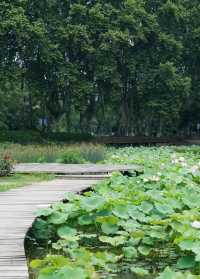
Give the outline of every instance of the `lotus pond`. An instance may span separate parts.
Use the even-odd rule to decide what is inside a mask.
[[[67,193],[64,200],[53,205],[49,208],[39,210],[37,219],[27,237],[26,242],[29,247],[27,254],[30,259],[30,267],[32,278],[43,279],[93,279],[104,278],[108,279],[115,278],[134,279],[138,278],[151,279],[200,279],[200,147],[168,147],[146,148],[124,148],[111,151],[108,163],[136,163],[144,167],[144,173],[140,175],[123,176],[119,173],[114,173],[111,178],[101,182],[82,195]]]

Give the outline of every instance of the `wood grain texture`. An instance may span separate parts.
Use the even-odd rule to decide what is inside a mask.
[[[55,202],[63,199],[64,195],[67,191],[79,192],[87,188],[96,183],[95,177],[86,179],[87,178],[81,179],[81,177],[70,179],[68,180],[65,176],[65,179],[58,179],[48,182],[43,182],[6,192],[0,193],[0,279],[25,279],[29,278],[24,248],[24,239],[27,231],[31,226],[35,218],[35,214],[38,208],[46,207]]]
[[[21,173],[38,173],[42,172],[51,173],[62,175],[61,177],[51,181],[38,183],[21,188],[0,193],[0,279],[26,279],[29,277],[24,248],[24,239],[27,232],[31,226],[36,216],[36,212],[39,208],[48,207],[54,202],[62,200],[66,191],[79,192],[88,188],[99,181],[99,180],[109,176],[109,174],[115,171],[141,171],[140,167],[132,165],[114,165],[97,165],[91,164],[81,165],[73,164],[69,165],[63,164],[44,164],[37,163],[33,164],[20,164],[16,165],[14,171]]]
[[[115,171],[122,171],[120,172],[129,171],[141,171],[141,167],[137,165],[124,165],[92,164],[69,164],[49,163],[23,163],[15,165],[14,170],[15,172],[20,173],[45,173],[64,174],[71,175],[92,174],[99,174],[97,175],[111,173]]]

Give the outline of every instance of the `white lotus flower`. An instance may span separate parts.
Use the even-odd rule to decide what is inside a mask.
[[[185,162],[181,162],[181,166],[184,167],[188,166],[187,165],[187,163]]]
[[[156,180],[156,182],[160,180],[160,177],[158,176],[154,176],[152,177],[155,182]]]
[[[184,157],[180,157],[179,160],[180,162],[184,162],[185,160],[185,158]]]
[[[162,169],[164,169],[165,165],[163,162],[160,167]]]
[[[174,152],[171,156],[172,159],[175,159],[177,156]]]
[[[197,165],[195,165],[191,167],[190,171],[193,173],[195,173],[199,168],[199,166]]]
[[[191,224],[193,228],[200,229],[200,222],[199,221],[195,221]]]
[[[150,180],[147,178],[143,178],[144,183],[145,182],[148,182]]]
[[[174,164],[178,164],[179,163],[179,159],[177,158],[176,158],[172,160],[173,165]]]

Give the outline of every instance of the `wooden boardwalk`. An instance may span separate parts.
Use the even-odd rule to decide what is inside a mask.
[[[114,165],[99,165],[89,164],[83,165],[47,164],[41,164],[20,164],[16,165],[14,171],[21,173],[38,173],[42,172],[59,174],[59,178],[49,182],[43,182],[5,192],[0,193],[0,279],[25,279],[29,278],[24,248],[24,239],[27,232],[31,226],[35,218],[36,210],[42,207],[46,207],[57,201],[62,200],[65,192],[69,191],[78,192],[88,188],[99,180],[104,178],[114,171],[123,171],[121,172],[131,171],[142,172],[139,167],[132,165]]]
[[[119,165],[97,164],[70,164],[48,163],[23,163],[25,164],[20,163],[22,164],[17,164],[14,169],[15,172],[22,173],[53,173],[71,175],[76,174],[74,175],[83,174],[102,174],[111,173],[115,171],[123,171],[121,172],[130,171],[141,171],[141,167],[140,167],[136,165]]]
[[[99,136],[94,139],[95,144],[96,143],[102,144],[121,145],[153,145],[157,144],[162,145],[185,145],[200,144],[200,140],[199,136],[195,137],[182,137],[178,136],[168,137],[158,137],[138,136]]]
[[[94,177],[85,177],[84,179],[72,177],[74,179],[58,179],[48,182],[44,182],[35,184],[21,188],[0,193],[0,279],[25,279],[29,278],[24,249],[24,239],[27,231],[31,226],[35,218],[35,212],[42,207],[46,207],[55,202],[63,199],[65,192],[69,191],[78,192],[89,187],[97,181]]]

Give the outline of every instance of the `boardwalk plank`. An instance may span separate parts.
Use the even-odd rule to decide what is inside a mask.
[[[91,174],[91,175],[98,174],[98,175],[111,173],[115,171],[141,171],[141,168],[137,165],[120,165],[98,164],[70,164],[48,163],[42,163],[44,164],[36,163],[25,163],[23,164],[17,164],[14,169],[15,172],[22,173],[47,173],[66,174],[70,175]]]
[[[53,181],[39,183],[36,185],[31,185],[23,188],[17,189],[4,193],[0,193],[0,270],[0,279],[28,279],[28,269],[27,267],[24,249],[24,236],[34,220],[36,211],[39,208],[48,206],[54,202],[63,199],[65,192],[70,191],[79,192],[89,187],[96,182],[95,178],[86,180],[84,179],[78,178],[78,180],[57,179]]]
[[[85,165],[44,164],[19,164],[15,166],[15,171],[21,173],[36,173],[41,172],[62,174],[62,178],[58,178],[52,181],[39,183],[16,189],[0,193],[0,270],[0,279],[28,279],[28,271],[24,249],[24,238],[27,231],[31,226],[35,218],[36,211],[40,208],[46,207],[55,202],[63,199],[65,192],[70,191],[77,192],[77,193],[88,188],[99,180],[107,176],[114,171],[142,171],[139,167],[133,165],[127,166],[95,165],[91,164]]]

